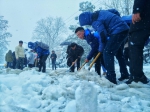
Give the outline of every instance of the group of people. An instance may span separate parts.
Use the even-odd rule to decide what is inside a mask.
[[[103,64],[107,71],[106,78],[111,82],[117,85],[115,69],[114,58],[115,56],[118,61],[120,68],[121,77],[117,80],[123,81],[122,80],[128,79],[127,84],[131,84],[133,81],[136,82],[141,82],[145,84],[149,82],[143,71],[143,51],[145,42],[147,41],[150,35],[150,1],[148,0],[135,0],[134,3],[133,9],[132,22],[130,26],[128,26],[126,22],[121,18],[119,13],[117,10],[113,9],[105,10],[101,10],[93,12],[84,12],[79,15],[79,20],[80,26],[88,25],[93,27],[92,28],[96,31],[93,33],[88,29],[84,29],[83,27],[79,27],[75,30],[75,34],[81,39],[83,40],[83,39],[87,41],[87,43],[91,46],[91,50],[85,60],[85,62],[89,62],[89,59],[90,61],[92,57],[94,57],[99,53],[101,54],[99,58],[97,59],[96,64],[95,70],[99,75],[100,65]],[[129,74],[126,65],[123,52],[125,43],[127,39],[128,37],[129,51],[129,56],[130,62],[128,63],[130,72],[130,76]],[[78,56],[80,57],[80,53]]]
[[[50,53],[49,50],[49,46],[48,46],[45,44],[41,42],[36,42],[34,43],[30,42],[28,43],[28,47],[32,49],[30,50],[26,55],[25,50],[23,46],[23,41],[19,41],[19,45],[15,47],[15,52],[12,53],[12,52],[10,49],[7,54],[6,52],[5,60],[7,63],[6,67],[8,68],[19,69],[23,70],[23,68],[28,66],[30,68],[34,67],[38,67],[39,68],[39,72],[42,71],[42,72],[46,72],[46,63],[47,57],[48,57]],[[51,56],[50,56],[52,63],[52,70],[56,69],[56,61],[57,55],[56,55],[54,50],[53,49]]]
[[[17,46],[16,47],[14,52],[13,52],[10,50],[6,53],[5,58],[6,63],[7,61],[6,68],[19,69],[23,70],[23,68],[29,66],[30,68],[33,67],[36,59],[36,54],[32,51],[34,50],[32,50],[28,52],[29,56],[26,55],[25,52],[26,51],[23,46],[23,41],[19,41],[19,45]]]
[[[114,56],[118,60],[121,76],[118,80],[122,81],[128,78],[127,84],[131,84],[133,82],[141,82],[145,84],[149,82],[143,71],[143,51],[145,42],[147,41],[150,35],[150,0],[134,0],[133,12],[132,19],[130,26],[122,19],[118,11],[114,9],[105,10],[101,10],[93,12],[84,12],[79,15],[79,19],[80,27],[76,28],[75,33],[80,39],[85,40],[92,47],[85,60],[87,64],[91,59],[96,57],[99,52],[100,54],[95,63],[95,70],[100,76],[101,74],[100,70],[101,66],[106,69],[107,73],[106,72],[106,77],[111,83],[117,84],[116,75],[115,71]],[[48,46],[43,43],[38,42],[32,43],[34,42],[28,42],[28,47],[37,53],[37,59],[39,63],[39,71],[46,72],[46,60],[50,53]],[[67,58],[68,60],[66,65],[71,66],[71,72],[74,72],[75,67],[74,66],[75,62],[77,62],[77,71],[80,67],[80,62],[82,54],[83,56],[84,51],[83,47],[75,43],[73,43],[68,46],[67,53],[68,54]],[[22,46],[23,42],[19,40],[19,46],[17,46],[15,50],[16,64],[17,68],[23,69],[23,62],[25,57],[24,50]],[[125,42],[127,42],[129,46],[128,49],[129,54],[128,57],[130,61],[126,63],[125,60],[123,51],[124,51]],[[52,70],[56,69],[56,60],[57,56],[53,50],[50,57],[52,60]],[[85,29],[81,26],[86,26],[84,25],[88,25],[93,28],[95,32],[93,32],[89,29]],[[129,67],[130,75],[127,69],[127,64]],[[12,65],[8,62],[8,66]],[[13,60],[10,57],[9,60]],[[8,54],[11,52],[10,50]],[[7,60],[7,55],[6,58]]]

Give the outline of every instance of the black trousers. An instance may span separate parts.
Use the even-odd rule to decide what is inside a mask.
[[[125,47],[127,48],[124,48],[124,57],[126,65],[129,66],[129,60],[130,62],[129,53],[129,47]]]
[[[42,69],[42,72],[46,72],[46,63],[47,57],[50,55],[44,55],[40,57],[39,66],[39,73]]]
[[[150,28],[149,30],[143,29],[144,30],[133,32],[132,32],[130,37],[129,40],[129,47],[130,63],[130,70],[131,76],[133,76],[135,78],[140,78],[144,75],[143,68],[143,53],[144,45],[147,39],[149,38],[150,34]]]
[[[97,60],[95,61],[95,72],[97,72],[98,73],[98,75],[101,75],[101,58],[103,60],[102,56],[103,57],[102,54],[97,58]],[[94,54],[94,59],[97,56],[97,53]],[[104,62],[104,61],[103,62]],[[104,64],[103,65],[104,65]]]
[[[76,63],[77,65],[77,71],[80,67],[80,58],[79,57]],[[70,69],[71,69],[71,72],[74,72],[75,67],[75,63]],[[74,58],[75,60],[73,62],[78,58]],[[72,62],[71,61],[71,63],[72,63]]]
[[[24,60],[24,58],[20,57],[19,57],[17,61],[16,59],[16,68],[19,69],[23,70]]]

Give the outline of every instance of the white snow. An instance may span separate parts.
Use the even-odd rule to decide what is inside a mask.
[[[82,71],[71,73],[67,72],[67,68],[58,68],[55,72],[48,68],[46,73],[37,72],[36,68],[30,69],[26,68],[24,71],[16,70],[12,70],[10,69],[6,70],[4,69],[0,71],[0,112],[150,112],[150,85],[140,83],[134,83],[127,85],[123,82],[118,81],[119,85],[112,84],[106,79],[102,76],[101,78],[96,74],[92,68],[91,71],[84,69],[80,70]],[[150,73],[149,66],[144,66],[144,71],[149,79],[150,77]],[[119,68],[117,65],[116,68],[117,78],[120,77]]]

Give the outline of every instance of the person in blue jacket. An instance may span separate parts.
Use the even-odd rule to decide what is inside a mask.
[[[91,25],[94,29],[96,31],[99,33],[100,37],[99,42],[100,40],[99,52],[103,52],[103,56],[105,65],[107,72],[106,78],[111,82],[115,84],[117,84],[116,77],[114,62],[114,57],[115,55],[118,60],[120,68],[121,76],[119,79],[120,80],[128,79],[129,75],[129,74],[126,67],[125,61],[123,55],[123,50],[124,42],[127,37],[128,32],[129,28],[126,22],[122,20],[118,11],[114,9],[109,9],[111,10],[100,10],[93,13],[91,12],[84,12],[79,15],[79,22],[81,26],[87,25]],[[106,39],[109,37],[109,40]]]
[[[85,62],[89,62],[89,59],[90,61],[93,57],[95,58],[98,53],[99,43],[99,36],[98,32],[92,33],[91,32],[89,29],[85,29],[85,31],[83,27],[79,27],[75,30],[75,34],[81,39],[82,39],[86,40],[89,45],[91,46],[91,50],[88,55],[85,61]],[[97,75],[101,75],[100,68],[101,68],[101,64],[104,66],[103,56],[102,55],[96,60],[95,64],[96,62],[95,67],[95,71],[99,74]]]
[[[49,57],[50,51],[47,49],[43,48],[43,47],[38,45],[37,42],[33,43],[34,42],[28,42],[28,47],[33,50],[37,53],[37,57],[39,64],[39,72],[41,72],[41,69],[44,74],[46,71],[46,62],[48,55]]]

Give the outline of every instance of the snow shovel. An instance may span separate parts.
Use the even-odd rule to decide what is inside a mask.
[[[80,68],[79,67],[78,71],[82,69],[81,68],[88,62],[84,62]]]
[[[77,58],[74,62],[73,64],[72,62],[72,64],[68,70],[65,72],[69,72],[72,66],[76,63],[78,59]]]
[[[100,55],[100,51],[95,58],[90,65],[88,69],[89,71],[97,59]]]

